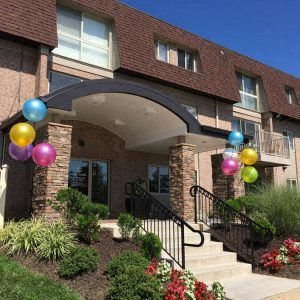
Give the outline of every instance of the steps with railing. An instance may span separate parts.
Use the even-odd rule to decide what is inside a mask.
[[[260,242],[265,242],[270,240],[274,237],[270,230],[263,227],[255,222],[248,216],[233,208],[225,202],[200,186],[193,186],[190,190],[191,197],[194,197],[195,209],[195,223],[204,223],[209,229],[211,235],[226,246],[230,250],[236,252],[238,256],[242,258],[246,261],[255,264],[254,253],[254,245],[258,238]],[[259,236],[257,236],[256,232],[260,232]]]
[[[132,215],[142,220],[142,227],[145,232],[151,232],[157,235],[162,242],[164,251],[183,269],[186,267],[186,262],[185,247],[201,247],[204,242],[204,235],[201,231],[194,228],[180,217],[171,211],[171,210],[156,199],[142,187],[136,183],[130,182],[125,185],[125,194],[129,203],[129,210]],[[186,242],[191,240],[191,235],[195,234],[193,241],[195,242]]]

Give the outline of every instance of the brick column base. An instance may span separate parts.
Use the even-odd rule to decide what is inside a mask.
[[[57,152],[56,160],[52,165],[46,168],[37,166],[35,164],[33,176],[33,196],[32,200],[33,212],[36,215],[41,215],[51,219],[59,218],[60,214],[53,210],[48,203],[48,200],[54,200],[57,192],[63,188],[68,187],[68,175],[71,152],[71,142],[72,126],[53,123],[49,123],[44,127],[37,131],[37,142],[46,141],[53,145]]]
[[[194,220],[194,199],[190,196],[189,189],[194,185],[195,179],[195,161],[194,152],[196,146],[182,143],[169,148],[169,195],[170,207],[172,211],[188,221]]]

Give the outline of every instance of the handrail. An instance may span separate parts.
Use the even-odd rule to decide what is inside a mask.
[[[255,264],[254,249],[254,242],[265,243],[273,238],[273,233],[267,228],[265,228],[253,220],[248,216],[232,207],[228,204],[205,189],[199,186],[193,186],[190,190],[191,197],[194,197],[195,205],[195,223],[202,222],[206,224],[210,229],[212,236],[223,242],[226,247],[236,253],[245,260]]]
[[[185,246],[194,247],[201,247],[204,242],[204,234],[199,230],[195,229],[178,215],[173,212],[166,206],[159,201],[138,184],[133,182],[128,182],[125,186],[125,194],[130,197],[130,211],[132,215],[142,220],[143,231],[155,233],[162,241],[164,251],[182,268],[185,269]],[[185,233],[187,229],[192,232],[200,235],[200,242],[195,244],[187,243],[185,240]]]

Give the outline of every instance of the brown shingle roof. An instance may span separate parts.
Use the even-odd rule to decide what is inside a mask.
[[[233,102],[239,101],[239,96],[235,73],[239,69],[247,71],[261,78],[268,102],[270,111],[294,118],[300,119],[300,106],[288,104],[284,89],[286,85],[294,88],[300,102],[300,79],[289,75],[239,54],[159,20],[144,13],[112,0],[75,0],[67,2],[75,4],[79,8],[87,11],[114,19],[118,43],[121,68],[117,71],[135,74],[161,81],[200,93],[207,94]],[[0,17],[0,30],[6,32],[44,43],[54,47],[56,43],[56,30],[54,0],[37,0],[33,1],[17,0],[6,1],[0,0],[3,12]],[[202,74],[196,73],[156,60],[154,50],[154,38],[155,34],[168,40],[198,51],[200,55],[202,68]]]

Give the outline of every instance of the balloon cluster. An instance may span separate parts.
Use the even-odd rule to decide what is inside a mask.
[[[250,148],[245,148],[239,155],[235,149],[231,148],[224,149],[223,156],[224,160],[222,163],[221,167],[223,174],[228,175],[234,175],[238,171],[239,167],[239,161],[245,165],[241,171],[241,176],[243,180],[247,183],[252,183],[256,181],[258,177],[258,173],[256,169],[251,165],[255,164],[258,159],[258,154],[254,149]],[[228,139],[229,143],[233,146],[238,146],[242,144],[244,140],[243,134],[237,131],[230,132]]]
[[[11,128],[10,132],[10,136],[11,142],[9,146],[9,153],[12,158],[20,161],[24,161],[32,157],[33,161],[39,166],[46,167],[50,165],[55,161],[56,157],[56,151],[52,145],[44,142],[36,145],[34,148],[32,144],[35,139],[36,135],[35,129],[30,124],[26,123],[17,123]],[[47,113],[47,109],[45,103],[38,99],[29,99],[24,103],[22,111],[23,114],[26,119],[31,122],[38,122],[42,120],[46,117]]]

